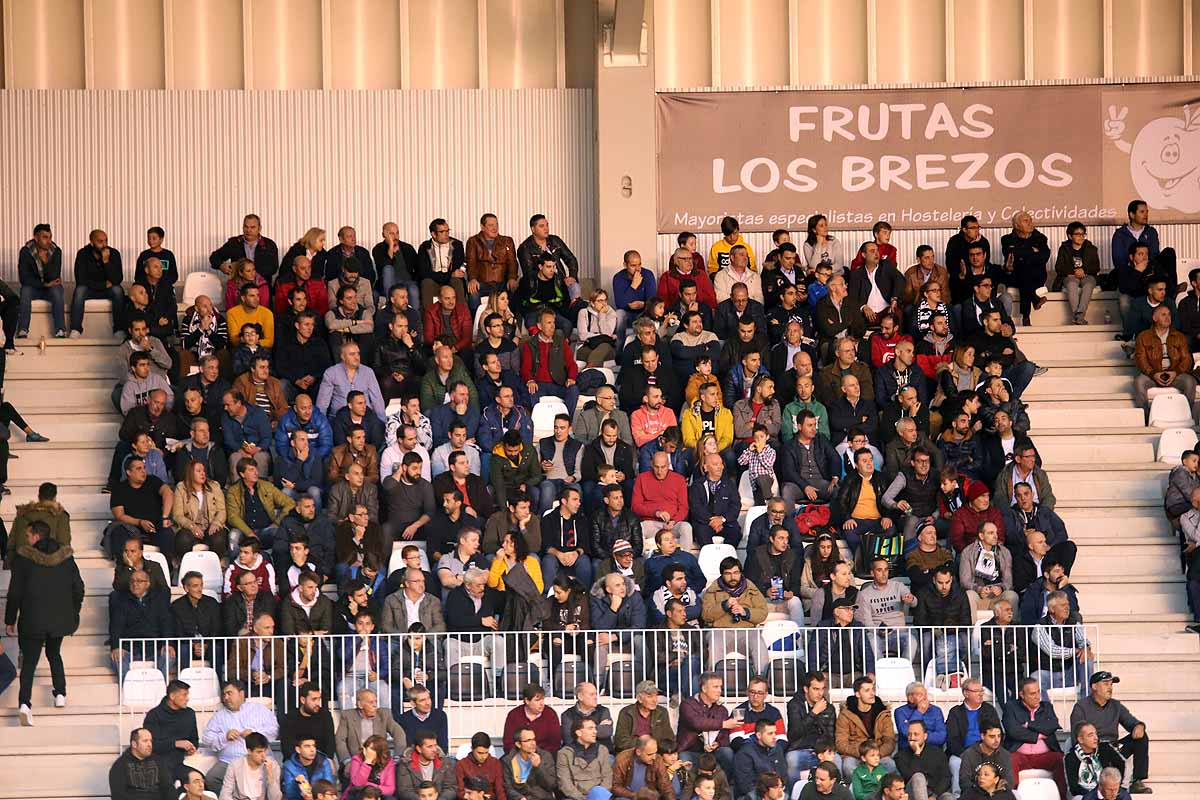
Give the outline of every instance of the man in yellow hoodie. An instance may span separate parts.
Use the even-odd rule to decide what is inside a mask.
[[[727,469],[732,467],[733,420],[731,410],[722,407],[720,386],[714,381],[701,386],[698,402],[683,411],[680,424],[684,447],[694,448],[705,433],[711,433],[716,436],[718,449],[726,463]]]
[[[730,252],[733,247],[740,245],[745,247],[749,261],[749,269],[753,271],[757,269],[754,251],[741,236],[739,223],[735,218],[727,216],[721,220],[721,229],[723,237],[715,242],[710,249],[707,266],[709,274],[714,274],[730,265]]]

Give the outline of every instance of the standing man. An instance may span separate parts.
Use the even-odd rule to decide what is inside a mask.
[[[63,637],[74,634],[78,627],[84,592],[84,584],[69,545],[62,545],[50,536],[50,528],[43,520],[34,520],[27,528],[27,541],[16,547],[16,557],[11,561],[12,573],[6,604],[5,619],[7,635],[18,634],[22,661],[19,701],[21,724],[29,727],[34,723],[31,702],[34,675],[44,646],[51,670],[55,708],[66,707],[66,683],[61,651]],[[12,661],[0,651],[0,683],[12,682]]]

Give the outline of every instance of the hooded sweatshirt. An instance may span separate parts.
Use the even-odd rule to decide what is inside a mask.
[[[223,596],[227,597],[232,594],[239,576],[244,572],[252,572],[260,579],[260,591],[265,591],[278,598],[279,592],[273,565],[265,560],[261,554],[256,554],[254,560],[250,566],[246,566],[236,559],[231,561],[225,572],[223,591]]]
[[[195,711],[188,707],[174,709],[169,706],[168,698],[164,697],[161,702],[147,713],[143,725],[153,734],[153,751],[170,769],[177,769],[182,765],[185,754],[175,746],[175,742],[181,740],[190,741],[194,746],[199,747],[199,736]]]

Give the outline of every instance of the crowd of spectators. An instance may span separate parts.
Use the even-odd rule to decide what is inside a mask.
[[[20,251],[21,305],[14,338],[28,337],[31,299],[50,299],[56,336],[81,336],[84,299],[110,298],[118,348],[113,404],[124,417],[108,482],[112,514],[103,545],[116,563],[108,641],[115,671],[149,659],[170,676],[189,652],[221,673],[224,710],[200,733],[186,722],[188,685],[176,678],[114,768],[113,781],[192,780],[181,763],[202,745],[221,754],[208,788],[281,785],[285,797],[319,797],[329,783],[414,800],[482,795],[494,797],[767,797],[810,778],[801,797],[989,795],[1015,785],[1021,762],[1052,770],[1062,786],[1097,792],[1110,761],[1133,791],[1145,790],[1145,728],[1124,711],[1125,739],[1117,741],[1109,674],[1095,671],[1070,574],[1076,555],[1033,440],[1022,393],[1043,369],[1022,354],[1015,333],[1044,302],[1051,246],[1023,211],[995,251],[968,215],[942,260],[925,244],[903,271],[886,222],[855,250],[833,236],[819,214],[796,244],[781,230],[760,264],[730,217],[706,259],[688,232],[659,276],[631,250],[609,288],[584,289],[578,259],[539,214],[518,246],[488,213],[464,245],[439,218],[417,248],[401,240],[392,222],[369,252],[347,225],[330,248],[317,227],[281,253],[254,214],[209,260],[225,288],[177,313],[178,262],[152,227],[127,293],[120,254],[98,230],[77,254],[70,329],[65,325],[62,253],[45,224]],[[1135,201],[1112,249],[1124,323],[1147,387],[1175,385],[1192,396],[1190,331],[1176,329],[1174,262]],[[500,763],[480,733],[465,760],[450,759],[443,703],[479,656],[510,693],[527,649],[546,656],[545,683],[573,689],[575,716],[558,720],[535,680],[505,726]],[[1079,326],[1101,270],[1084,225],[1073,222],[1053,266]],[[908,658],[916,674],[965,695],[946,723],[916,682],[895,710],[874,695],[875,660]],[[789,621],[796,658],[786,721],[765,700],[773,666],[760,633],[768,618]],[[1050,690],[1073,687],[1099,707],[1091,735],[1071,716],[1076,749],[1063,760]],[[15,547],[19,557],[53,542],[54,499],[48,490]],[[196,548],[216,553],[224,575],[219,598],[208,597],[200,572],[178,573],[181,557]],[[1200,543],[1196,456],[1190,487],[1178,487],[1182,531]],[[595,697],[636,695],[615,722]],[[43,643],[53,667],[64,631],[41,631],[35,666]],[[749,697],[731,716],[721,694],[731,681]],[[965,632],[986,611],[978,655]],[[839,712],[826,699],[829,688],[853,691]],[[658,704],[660,686],[680,720],[674,728]],[[280,738],[283,768],[260,750]],[[335,743],[328,703],[344,709]],[[29,620],[9,595],[9,624]],[[698,555],[720,551],[707,578]],[[553,397],[567,412],[540,419]],[[739,518],[751,506],[765,507],[748,526]],[[32,704],[22,692],[22,719],[32,725]],[[569,681],[564,661],[583,664]]]

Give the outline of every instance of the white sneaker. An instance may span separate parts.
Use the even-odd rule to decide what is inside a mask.
[[[54,706],[57,708],[66,708],[67,702],[65,694],[54,694]]]
[[[30,727],[34,725],[32,708],[28,705],[22,704],[19,710],[20,722],[23,727]]]
[[[82,332],[77,330],[72,330],[70,334],[69,338],[73,339],[77,339],[82,338]]]

